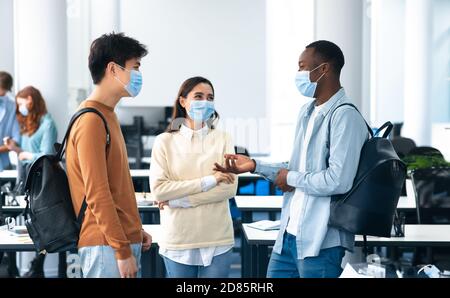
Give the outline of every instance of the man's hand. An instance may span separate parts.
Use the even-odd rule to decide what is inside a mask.
[[[295,188],[287,184],[287,175],[289,171],[286,169],[281,169],[278,173],[276,178],[275,183],[283,192],[290,192],[294,190],[295,190]]]
[[[137,275],[138,269],[136,260],[134,256],[133,255],[127,259],[123,260],[117,260],[118,267],[120,274],[121,278],[135,278]]]
[[[238,174],[248,172],[252,172],[255,170],[256,166],[255,162],[251,159],[245,155],[229,154],[224,155],[225,159],[225,165],[220,165],[217,163],[215,163],[214,171],[219,171],[225,173],[231,173]]]
[[[142,247],[142,251],[144,252],[149,250],[151,246],[152,242],[152,236],[143,230],[142,231],[143,238]]]

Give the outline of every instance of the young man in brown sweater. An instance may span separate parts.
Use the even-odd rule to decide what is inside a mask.
[[[83,114],[75,123],[69,137],[66,150],[67,172],[74,209],[78,212],[82,205],[83,199],[86,198],[87,206],[80,234],[79,252],[83,277],[117,277],[128,278],[138,276],[141,250],[149,250],[151,243],[151,236],[143,231],[135,197],[134,188],[130,174],[126,149],[119,122],[114,109],[122,97],[135,97],[140,91],[142,84],[142,78],[139,70],[141,58],[147,55],[146,47],[133,39],[120,34],[111,33],[100,37],[92,43],[89,58],[89,67],[95,88],[91,95],[80,105],[80,109],[88,107],[94,108],[103,114],[108,124],[110,132],[110,144],[106,150],[106,132],[102,119],[94,113]]]

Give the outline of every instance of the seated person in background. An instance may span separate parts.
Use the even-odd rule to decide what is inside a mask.
[[[11,91],[13,84],[13,80],[10,74],[4,72],[0,72],[0,136],[1,140],[8,138],[11,144],[20,142],[20,132],[18,123],[16,117],[16,109],[14,101],[6,94]],[[6,170],[11,168],[9,157],[9,152],[10,150],[7,146],[3,145],[0,148],[0,171]]]
[[[18,181],[19,185],[25,184],[27,170],[32,163],[40,156],[54,153],[54,144],[57,140],[57,129],[54,121],[51,116],[47,111],[45,102],[39,90],[31,86],[28,86],[20,91],[16,97],[16,115],[20,128],[20,132],[22,136],[20,144],[17,144],[10,139],[5,139],[5,145],[8,149],[17,153],[18,157]],[[45,259],[45,254],[38,254],[32,262],[30,270],[25,275],[25,277],[44,277],[43,267]]]
[[[19,126],[15,116],[16,108],[13,99],[8,96],[8,92],[11,92],[13,84],[13,77],[8,73],[0,70],[0,141],[6,138],[10,138],[12,142],[20,143],[20,137]],[[0,171],[11,169],[11,165],[9,157],[9,148],[4,145],[0,145]],[[10,277],[19,276],[16,264],[15,253],[8,253],[9,259],[9,264],[8,273]],[[0,264],[3,256],[3,252],[0,252]]]

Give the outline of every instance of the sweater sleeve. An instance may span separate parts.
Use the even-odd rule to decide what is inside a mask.
[[[168,159],[166,153],[164,140],[161,135],[156,138],[154,145],[153,144],[150,171],[150,185],[152,194],[156,200],[162,202],[181,198],[202,192],[201,183],[201,178],[192,179],[190,180],[174,180],[169,177]]]
[[[116,206],[111,194],[109,185],[107,169],[106,154],[106,132],[103,122],[99,116],[92,113],[88,113],[79,118],[73,130],[73,143],[76,150],[81,171],[88,208],[92,213],[101,231],[105,236],[107,243],[114,249],[115,253],[116,259],[127,259],[132,255],[131,250],[130,243],[125,234],[117,213]]]

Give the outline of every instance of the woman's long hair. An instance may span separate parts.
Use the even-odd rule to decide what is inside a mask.
[[[174,104],[172,117],[171,122],[165,131],[170,133],[179,131],[180,127],[184,123],[184,119],[188,118],[187,112],[185,108],[181,105],[180,100],[181,97],[186,98],[189,93],[199,84],[204,83],[210,85],[213,91],[213,96],[215,92],[212,83],[208,79],[198,76],[190,78],[183,82],[180,88]],[[219,114],[215,111],[211,118],[206,121],[207,124],[211,129],[215,128],[214,124],[219,118]]]
[[[19,91],[16,97],[16,115],[20,128],[20,132],[22,135],[26,135],[30,136],[34,134],[39,127],[41,118],[46,114],[47,114],[47,110],[45,102],[39,90],[32,86],[28,86]],[[19,111],[19,107],[17,103],[17,98],[28,98],[30,95],[32,99],[31,107],[29,108],[29,112],[26,117],[22,115]]]

